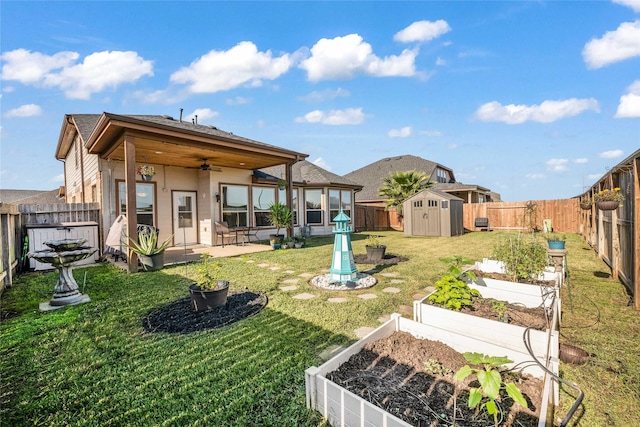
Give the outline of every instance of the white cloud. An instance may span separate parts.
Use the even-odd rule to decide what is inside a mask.
[[[407,126],[399,129],[392,129],[388,131],[388,136],[393,138],[396,137],[405,138],[411,136],[412,132],[411,126]]]
[[[525,177],[531,179],[544,179],[545,177],[545,175],[540,173],[528,173],[530,174],[526,174]]]
[[[622,150],[618,149],[614,150],[612,150],[599,153],[599,157],[608,159],[621,157],[624,153]]]
[[[617,111],[614,117],[617,118],[636,118],[640,117],[640,80],[635,80],[627,89],[627,94],[621,96]]]
[[[321,91],[314,91],[304,96],[299,98],[304,101],[311,102],[323,102],[327,100],[335,99],[341,97],[346,97],[350,96],[350,92],[348,90],[341,88],[334,89],[328,89]]]
[[[443,20],[438,20],[434,22],[425,20],[421,21],[417,21],[395,34],[394,39],[395,41],[404,42],[429,41],[438,37],[450,31],[451,29],[448,23]]]
[[[41,114],[42,110],[40,106],[33,104],[26,104],[17,108],[10,110],[5,113],[5,117],[29,117],[38,116]]]
[[[439,56],[436,60],[436,66],[445,66],[447,65],[447,61],[443,59],[440,57]]]
[[[200,108],[200,109],[193,110],[195,111],[189,116],[184,116],[187,117],[191,117],[195,118],[196,115],[197,117],[197,122],[200,124],[204,124],[207,120],[217,116],[219,115],[219,113],[208,108]]]
[[[331,171],[331,166],[321,157],[320,157],[310,163],[314,163],[313,164],[320,167],[328,171]]]
[[[317,81],[333,79],[347,79],[359,74],[369,75],[378,77],[393,76],[412,76],[416,75],[415,64],[415,58],[419,50],[403,50],[401,54],[388,56],[382,59],[375,55],[370,44],[363,41],[362,37],[357,34],[351,34],[346,36],[329,39],[324,38],[318,41],[311,49],[311,56],[300,63],[300,68],[306,70],[308,80],[316,82]]]
[[[227,105],[243,105],[251,102],[253,100],[250,98],[243,97],[239,96],[235,96],[237,97],[227,99],[226,102]]]
[[[633,22],[627,22],[620,24],[616,30],[607,32],[599,39],[592,39],[585,45],[582,52],[583,58],[589,69],[595,69],[636,56],[640,56],[640,19]]]
[[[575,160],[574,158],[574,163],[581,164],[589,163],[587,158],[576,158]]]
[[[190,91],[194,93],[211,93],[228,90],[243,85],[251,87],[259,87],[264,79],[271,80],[276,79],[288,71],[293,62],[293,58],[288,54],[273,58],[270,50],[263,52],[258,51],[256,45],[251,42],[243,41],[226,51],[219,51],[213,50],[194,61],[187,67],[182,67],[171,75],[170,81],[174,83],[187,84]]]
[[[546,164],[548,169],[555,172],[559,172],[564,171],[568,169],[567,167],[568,161],[567,159],[554,159],[547,160]]]
[[[54,183],[64,183],[64,179],[65,179],[64,173],[52,177],[49,181],[49,182]]]
[[[613,3],[616,3],[625,6],[629,7],[635,11],[636,12],[640,12],[640,0],[613,0]]]
[[[575,116],[587,110],[591,110],[599,112],[599,104],[594,98],[582,99],[570,98],[572,99],[553,101],[545,101],[538,105],[503,105],[496,101],[490,102],[483,105],[475,112],[475,117],[482,121],[488,121],[503,122],[509,124],[519,124],[528,121],[534,121],[544,123],[550,123],[566,117]]]
[[[354,125],[362,123],[366,115],[362,112],[362,108],[349,108],[344,110],[332,110],[327,112],[319,110],[315,110],[295,119],[296,122],[320,123],[330,125]]]
[[[5,63],[2,68],[2,80],[15,80],[27,85],[58,88],[64,91],[66,97],[73,99],[89,99],[92,94],[102,91],[109,87],[115,88],[121,84],[135,81],[146,75],[153,75],[153,62],[145,60],[132,51],[106,51],[93,53],[85,57],[82,63],[75,63],[80,54],[73,52],[60,52],[51,56],[42,54],[38,52],[33,53],[24,49],[19,49],[2,54],[1,58]]]

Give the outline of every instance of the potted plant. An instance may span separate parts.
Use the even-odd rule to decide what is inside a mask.
[[[581,209],[586,210],[591,210],[593,204],[593,200],[590,198],[586,198],[588,199],[580,200],[580,205]]]
[[[604,189],[594,195],[594,200],[596,201],[597,207],[601,210],[614,210],[621,206],[621,202],[625,199],[621,192],[620,188],[617,187],[612,190]]]
[[[377,236],[372,234],[368,235],[365,247],[366,249],[367,260],[378,261],[383,259],[385,255],[386,247],[385,245],[381,245],[379,241],[379,236]]]
[[[293,212],[285,204],[279,203],[274,203],[269,208],[269,220],[271,225],[276,228],[276,233],[270,235],[270,243],[274,249],[278,249],[282,243],[284,236],[280,234],[280,229],[290,227],[293,221]]]
[[[305,237],[301,234],[299,233],[294,236],[294,247],[298,249],[303,247],[305,242]]]
[[[125,244],[132,252],[136,253],[143,268],[147,271],[153,271],[162,269],[164,266],[164,252],[171,242],[173,235],[169,237],[164,241],[158,245],[158,230],[154,228],[153,229],[145,230],[138,232],[138,242],[130,241],[130,244]]]
[[[277,182],[277,186],[278,186],[280,190],[284,190],[288,184],[286,180],[282,179],[279,179]]]
[[[196,312],[203,311],[208,311],[227,304],[227,298],[229,286],[229,282],[225,280],[220,280],[219,277],[221,267],[220,263],[213,261],[213,257],[207,253],[202,253],[200,262],[195,264],[196,281],[189,286],[192,307]]]
[[[546,236],[546,241],[547,239],[549,249],[565,249],[565,244],[566,238],[564,235],[560,235],[555,233],[548,233]]]
[[[141,166],[140,166],[137,171],[138,174],[141,175],[143,181],[151,181],[151,179],[156,173],[154,167],[150,165],[146,164]]]
[[[288,236],[283,239],[283,242],[287,248],[292,249],[290,248],[294,248],[295,243],[293,239],[293,238],[290,237]]]

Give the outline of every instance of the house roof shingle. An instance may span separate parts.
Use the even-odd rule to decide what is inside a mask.
[[[344,175],[344,177],[363,186],[362,192],[356,193],[356,201],[375,200],[383,200],[378,194],[379,187],[383,185],[382,179],[389,176],[390,173],[401,171],[410,171],[414,170],[426,173],[434,180],[437,166],[449,171],[453,178],[453,172],[451,169],[434,162],[412,155],[401,155],[382,159]]]
[[[43,191],[41,190],[27,190],[5,189],[0,189],[0,203],[15,204],[50,204],[65,203],[64,198],[58,198],[59,189]]]
[[[351,180],[328,171],[308,161],[304,160],[292,165],[292,182],[308,184],[335,185],[348,186],[360,189],[360,185]],[[277,179],[285,179],[285,165],[276,166],[262,169],[256,172],[256,176],[260,178],[268,178],[273,177]]]

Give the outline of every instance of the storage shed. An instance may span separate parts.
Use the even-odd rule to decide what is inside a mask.
[[[441,236],[446,237],[462,235],[464,233],[463,218],[463,199],[444,192],[432,189],[425,189],[404,201],[403,205],[404,221],[404,232],[406,235],[423,236]]]

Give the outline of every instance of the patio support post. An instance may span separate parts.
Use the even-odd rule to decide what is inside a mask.
[[[634,308],[640,310],[640,158],[636,157],[633,162],[634,196],[634,209],[632,221],[633,221],[634,235],[634,244],[635,250],[634,259],[632,262],[634,266],[634,272],[633,276],[634,284]]]
[[[292,196],[293,192],[292,171],[292,163],[287,163],[285,170],[285,179],[287,183],[286,194],[286,204],[289,209],[292,209],[293,201]],[[293,224],[287,228],[287,237],[293,237]]]
[[[125,133],[124,138],[125,168],[125,177],[126,199],[125,198],[127,221],[127,235],[129,240],[137,242],[137,217],[136,194],[136,153],[134,137]],[[136,273],[138,269],[138,255],[127,248],[128,256],[128,273]]]

